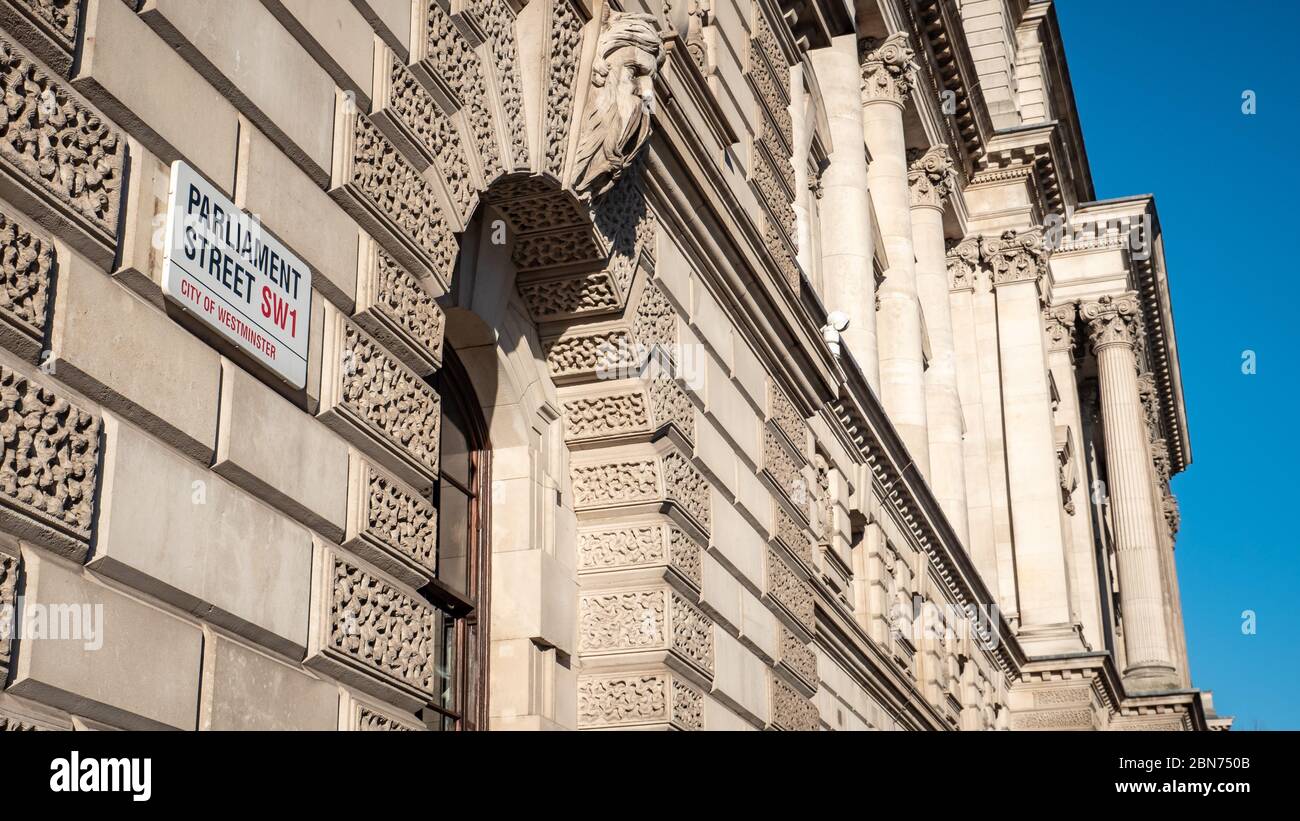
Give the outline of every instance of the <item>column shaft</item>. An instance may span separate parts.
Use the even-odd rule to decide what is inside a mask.
[[[1098,363],[1106,462],[1113,521],[1127,662],[1124,674],[1126,682],[1147,690],[1173,685],[1176,679],[1167,637],[1159,544],[1151,479],[1147,429],[1139,392],[1133,345],[1140,330],[1136,295],[1126,294],[1117,298],[1105,297],[1084,306]]]
[[[873,269],[874,241],[871,226],[866,155],[864,146],[861,100],[861,77],[858,65],[855,34],[836,38],[830,47],[809,52],[823,97],[831,134],[832,152],[821,178],[823,194],[819,211],[824,291],[823,301],[829,311],[842,311],[850,317],[850,325],[841,337],[873,387],[879,393],[879,368],[876,335],[875,282]]]

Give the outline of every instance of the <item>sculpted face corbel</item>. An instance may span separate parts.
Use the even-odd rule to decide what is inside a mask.
[[[576,192],[597,198],[609,191],[633,161],[650,135],[655,100],[653,81],[666,57],[653,15],[608,11],[603,22],[591,75],[591,94],[577,150],[574,183]]]

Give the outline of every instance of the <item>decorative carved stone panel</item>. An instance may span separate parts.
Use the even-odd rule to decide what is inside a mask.
[[[468,143],[453,115],[448,113],[416,75],[387,48],[377,52],[375,113],[371,117],[392,141],[402,148],[417,170],[423,172],[431,163],[437,172],[434,176],[445,188],[445,196],[452,206],[457,229],[464,228],[478,201],[477,185],[462,148]]]
[[[695,540],[673,524],[665,522],[642,522],[633,524],[609,525],[578,531],[579,574],[591,574],[625,570],[660,567],[674,571],[698,590],[701,584],[701,547]]]
[[[648,727],[665,726],[682,730],[703,730],[703,695],[678,675],[668,671],[653,672],[582,676],[578,683],[578,725],[580,729]]]
[[[764,429],[764,435],[762,457],[762,470],[774,488],[786,498],[806,523],[809,519],[809,508],[810,494],[807,481],[803,474],[801,461],[793,455],[775,432],[769,427]]]
[[[72,62],[72,55],[76,45],[76,36],[81,4],[79,0],[0,0],[0,27],[18,40],[49,66],[61,74],[67,74]]]
[[[566,397],[563,402],[566,441],[575,442],[633,437],[646,438],[672,427],[689,443],[694,439],[694,413],[692,404],[676,381],[663,375],[634,383],[635,389],[604,390]],[[596,383],[600,386],[607,384],[612,388],[618,383]]]
[[[394,711],[379,708],[358,699],[345,690],[340,699],[340,722],[339,729],[350,731],[386,732],[397,731],[422,731],[427,729],[412,717],[397,716]]]
[[[320,418],[358,448],[422,492],[431,486],[437,475],[439,450],[440,398],[425,381],[358,326],[327,306],[324,333]]]
[[[802,416],[780,388],[769,380],[768,389],[768,413],[771,420],[786,437],[794,450],[801,454],[806,446],[807,425]]]
[[[514,171],[526,169],[528,165],[527,133],[523,115],[524,105],[517,50],[514,12],[505,0],[464,0],[462,13],[471,17],[485,38],[484,56],[492,67],[492,87],[502,121],[500,126]]]
[[[421,276],[435,276],[444,291],[449,287],[459,248],[454,229],[438,191],[407,160],[387,136],[341,94],[337,108],[334,161],[330,194],[405,267]]]
[[[776,729],[792,731],[814,731],[820,728],[820,717],[818,709],[811,700],[786,683],[774,671],[769,671],[770,724]]]
[[[460,110],[464,115],[471,143],[477,147],[476,161],[484,188],[506,171],[501,160],[502,143],[498,138],[497,119],[487,89],[481,61],[462,31],[443,7],[443,0],[423,0],[424,35],[417,43],[411,68],[422,81],[426,82],[432,92],[445,98],[448,110]]]
[[[124,137],[60,80],[0,35],[0,85],[6,104],[0,111],[0,191],[29,213],[43,210],[82,233],[85,240],[70,236],[68,240],[100,262],[111,253],[115,242],[123,181]]]
[[[0,338],[6,346],[26,357],[38,355],[46,331],[48,307],[56,264],[54,244],[23,227],[10,215],[0,212]]]
[[[551,0],[549,47],[546,86],[546,116],[542,135],[544,156],[543,169],[557,179],[564,179],[575,89],[575,82],[579,59],[584,22],[571,0]]]
[[[36,542],[69,557],[84,558],[91,531],[99,457],[101,421],[56,393],[0,364],[0,526],[13,535]]]
[[[419,375],[428,376],[441,365],[445,317],[425,283],[410,274],[373,240],[363,237],[360,258],[354,321]]]
[[[816,692],[818,685],[817,660],[815,650],[800,637],[783,625],[779,625],[778,665],[786,670],[811,690]]]
[[[1091,730],[1096,729],[1094,710],[1086,708],[1055,710],[1041,710],[1013,713],[1011,720],[1011,728],[1017,730]]]
[[[616,459],[609,458],[593,463],[577,462],[571,465],[571,472],[575,509],[579,511],[659,503],[659,508],[679,510],[694,525],[707,535],[711,524],[710,493],[708,482],[691,464],[688,458],[669,448],[662,455]]]
[[[565,378],[569,381],[579,378],[614,378],[638,375],[643,358],[637,355],[636,347],[628,331],[621,327],[607,330],[564,336],[545,343],[548,369],[551,376],[558,383]]]
[[[712,677],[714,667],[713,622],[675,590],[666,586],[585,593],[579,596],[579,649],[585,664],[595,664],[597,657],[646,653],[656,658],[669,655],[687,664],[706,677]]]
[[[3,668],[7,668],[11,662],[12,639],[15,617],[12,608],[16,607],[16,590],[19,568],[19,558],[0,552],[0,675],[3,675]]]
[[[436,575],[437,512],[431,502],[408,485],[353,452],[349,467],[349,491],[346,536],[343,546],[398,579],[418,589]]]
[[[772,505],[774,523],[773,527],[776,538],[790,553],[811,568],[813,564],[813,555],[812,544],[803,526],[796,521],[780,504],[774,500]]]
[[[413,712],[435,699],[442,685],[439,673],[439,644],[443,639],[442,616],[418,594],[332,547],[319,545],[313,563],[313,601],[307,658],[304,663],[352,687]]]
[[[765,589],[766,595],[780,607],[794,623],[801,626],[810,633],[815,630],[814,599],[812,589],[808,582],[798,576],[781,557],[775,549],[769,548],[766,554],[766,580]]]

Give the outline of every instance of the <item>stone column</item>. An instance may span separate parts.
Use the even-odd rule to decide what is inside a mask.
[[[904,104],[912,86],[913,52],[904,33],[897,33],[883,40],[864,39],[861,43],[862,103],[865,139],[872,158],[866,174],[890,268],[879,291],[877,329],[880,370],[880,398],[923,476],[930,477],[924,373],[921,311],[917,290],[903,115]],[[870,232],[869,223],[857,229]]]
[[[874,254],[861,106],[861,75],[858,67],[855,34],[836,38],[830,47],[809,51],[828,118],[832,147],[829,163],[821,175],[822,192],[819,213],[825,306],[828,311],[842,311],[850,317],[850,323],[842,338],[874,389],[879,392],[879,367],[876,336],[875,281],[872,262]]]
[[[1064,445],[1065,451],[1058,453],[1065,526],[1070,550],[1067,554],[1071,589],[1074,596],[1073,609],[1082,626],[1085,641],[1093,651],[1105,647],[1101,613],[1101,596],[1095,571],[1094,542],[1088,507],[1088,481],[1084,468],[1083,421],[1075,365],[1077,307],[1073,302],[1048,308],[1045,312],[1044,323],[1049,365],[1060,399],[1057,415],[1058,446]]]
[[[1125,685],[1140,690],[1159,690],[1176,685],[1176,676],[1168,641],[1162,590],[1161,561],[1150,470],[1147,426],[1139,391],[1135,346],[1141,333],[1140,307],[1135,292],[1105,297],[1081,306],[1098,364],[1105,453],[1113,522],[1127,663],[1124,672]]]
[[[930,467],[930,483],[936,497],[964,546],[970,550],[967,504],[967,491],[963,453],[963,423],[961,402],[958,394],[953,321],[949,304],[949,287],[943,219],[944,202],[953,184],[953,165],[945,146],[937,146],[925,151],[909,152],[909,178],[912,232],[915,246],[917,292],[930,342],[931,360],[924,374]]]
[[[1067,541],[1061,519],[1062,506],[1041,311],[1040,278],[1047,273],[1047,253],[1040,233],[1007,231],[999,238],[982,240],[981,251],[992,272],[996,303],[1009,492],[1020,610],[1020,640],[1030,655],[1046,655],[1083,650],[1083,644],[1071,613],[1066,553]]]
[[[976,280],[980,272],[978,239],[971,237],[952,243],[947,251],[948,293],[956,370],[956,385],[966,429],[962,442],[967,503],[968,550],[986,584],[998,597],[999,605],[1007,607],[1000,590],[990,471],[992,457],[988,446],[980,371],[980,356],[975,305]]]

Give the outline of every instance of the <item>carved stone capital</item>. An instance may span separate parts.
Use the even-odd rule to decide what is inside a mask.
[[[1171,492],[1166,492],[1163,501],[1163,512],[1172,537],[1175,537],[1180,529],[1181,517],[1179,505],[1176,496]]]
[[[1077,306],[1072,303],[1047,308],[1044,312],[1045,328],[1049,351],[1064,351],[1068,353],[1073,353],[1075,346],[1075,325],[1078,313]]]
[[[994,286],[1024,281],[1035,281],[1047,271],[1048,252],[1040,230],[1035,229],[1030,231],[1007,230],[996,238],[983,237],[980,243],[981,253],[985,262],[990,266]]]
[[[892,102],[900,106],[904,104],[914,84],[913,73],[915,69],[914,53],[907,35],[901,31],[883,39],[865,38],[859,42],[859,60],[862,76],[862,104],[880,101]]]
[[[980,260],[980,244],[978,238],[970,237],[959,240],[947,240],[947,265],[950,282],[950,291],[973,290]]]
[[[944,202],[953,189],[954,175],[954,164],[945,145],[937,145],[926,150],[910,149],[907,154],[909,166],[908,179],[912,207],[927,205],[942,208]]]
[[[575,159],[574,189],[595,199],[608,192],[636,157],[650,135],[655,98],[653,82],[666,57],[653,14],[609,12],[603,21],[591,74],[591,101],[585,117]]]
[[[1141,332],[1141,322],[1140,311],[1136,293],[1129,292],[1117,296],[1105,295],[1095,301],[1084,303],[1081,307],[1081,315],[1088,323],[1088,328],[1091,344],[1095,350],[1108,345],[1122,344],[1131,347],[1137,342]]]

